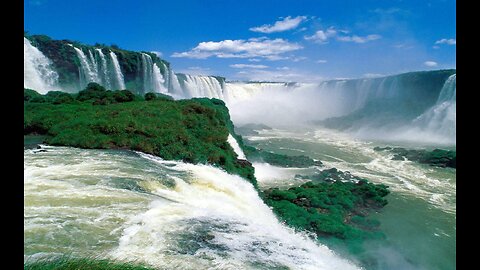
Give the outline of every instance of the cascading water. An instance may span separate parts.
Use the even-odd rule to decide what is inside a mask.
[[[287,227],[278,221],[271,209],[265,205],[252,185],[242,178],[211,166],[190,164],[173,161],[166,161],[150,155],[126,151],[86,150],[73,148],[44,146],[47,152],[35,152],[31,150],[24,151],[25,183],[24,187],[25,197],[25,255],[30,255],[60,252],[65,253],[73,252],[76,256],[91,256],[92,251],[110,258],[148,263],[161,269],[335,269],[341,270],[358,269],[354,264],[336,255],[325,246]]]
[[[184,74],[185,78],[183,82],[184,90],[184,94],[185,92],[187,98],[196,97],[202,97],[215,98],[224,100],[223,88],[219,80],[214,77],[208,76],[196,76]]]
[[[114,52],[110,52],[110,55],[112,63],[114,76],[116,84],[114,87],[117,87],[114,89],[118,89],[122,90],[126,88],[125,87],[124,78],[122,73],[120,67],[116,54]]]
[[[119,90],[125,89],[124,78],[116,54],[110,50],[109,57],[105,57],[105,56],[101,49],[88,50],[88,58],[85,54],[82,49],[72,46],[75,50],[80,63],[80,89],[83,89],[88,83],[93,82],[103,85],[106,89]]]
[[[167,93],[168,91],[164,85],[165,84],[165,80],[159,68],[155,62],[154,64],[150,55],[142,53],[142,61],[143,91],[144,93],[148,92]]]
[[[243,151],[239,145],[236,139],[230,134],[229,135],[227,141],[231,146],[236,154],[238,159],[242,159],[246,160],[247,159]]]
[[[79,70],[80,74],[80,88],[83,89],[89,82],[101,83],[101,82],[98,76],[98,73],[95,72],[95,67],[92,62],[90,64],[86,56],[82,50],[76,47],[72,47],[74,48],[76,52],[81,65]]]
[[[449,77],[442,88],[437,101],[435,105],[413,121],[413,126],[420,128],[424,132],[435,134],[443,137],[448,141],[455,143],[456,139],[456,74]]]
[[[100,48],[98,48],[94,50],[96,50],[100,58],[101,64],[101,70],[103,70],[103,77],[102,84],[106,89],[110,89],[112,88],[111,83],[111,79],[110,79],[107,65],[107,61],[105,57],[105,56]]]
[[[58,86],[58,75],[56,71],[51,67],[52,62],[45,56],[36,47],[32,46],[29,40],[24,37],[24,88],[27,88],[35,90],[42,94],[47,92],[51,90],[60,90]]]
[[[177,76],[173,71],[174,70],[169,70],[169,79],[170,77],[169,85],[170,93],[174,94],[174,96],[181,98],[186,96],[180,84],[179,80]]]

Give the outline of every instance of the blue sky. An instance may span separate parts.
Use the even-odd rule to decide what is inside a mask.
[[[175,72],[223,76],[230,80],[315,81],[325,79],[371,77],[420,70],[456,68],[456,2],[448,0],[369,0],[359,1],[333,0],[329,1],[311,0],[280,1],[220,0],[118,1],[83,0],[79,1],[45,0],[24,0],[24,29],[31,34],[46,34],[55,39],[72,39],[88,44],[100,43],[115,44],[125,49],[160,52],[162,58],[170,62]]]

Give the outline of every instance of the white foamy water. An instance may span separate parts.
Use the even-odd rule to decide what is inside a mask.
[[[24,88],[27,88],[35,90],[40,93],[44,94],[51,90],[60,90],[58,87],[58,75],[56,71],[52,68],[52,62],[40,51],[30,43],[30,41],[24,37]]]
[[[26,256],[41,252],[63,252],[74,251],[81,254],[103,254],[109,257],[144,262],[163,269],[275,269],[283,266],[292,269],[358,269],[355,265],[339,257],[326,247],[301,234],[296,233],[278,222],[271,210],[264,204],[251,184],[238,176],[231,175],[217,168],[205,165],[195,165],[164,160],[150,155],[122,151],[84,150],[62,147],[46,147],[47,152],[34,152],[30,150],[24,151],[25,237]]]
[[[238,157],[236,158],[241,159],[246,159],[246,157],[243,151],[240,147],[238,143],[234,137],[230,134],[229,133],[227,140],[227,141],[231,146]]]
[[[355,175],[366,178],[375,183],[383,183],[389,186],[392,191],[401,194],[407,194],[420,198],[445,211],[451,213],[456,213],[456,177],[454,169],[438,168],[410,161],[403,161],[391,160],[393,154],[386,152],[378,152],[373,150],[375,143],[354,138],[350,134],[323,128],[309,131],[289,131],[273,129],[269,130],[262,130],[258,135],[244,137],[259,144],[261,148],[271,149],[288,148],[302,148],[304,154],[322,161],[327,169],[334,167],[343,171],[348,171]],[[259,185],[263,180],[270,186],[275,185],[275,180],[280,185],[287,180],[280,180],[288,178],[293,179],[292,172],[281,168],[276,169],[270,165],[263,165],[253,164],[259,168]],[[298,150],[293,154],[298,155]]]

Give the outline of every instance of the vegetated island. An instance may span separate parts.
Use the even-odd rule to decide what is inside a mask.
[[[399,147],[394,148],[390,147],[375,147],[374,150],[377,151],[388,151],[394,154],[392,160],[402,160],[408,159],[408,160],[424,164],[428,164],[434,166],[441,167],[445,167],[456,168],[456,151],[439,149],[435,149],[431,151],[425,150],[423,149],[419,150],[411,149],[407,149]]]
[[[169,96],[156,93],[148,93],[143,96],[136,95],[127,90],[107,90],[97,83],[90,83],[85,89],[75,94],[56,91],[51,91],[44,95],[30,89],[24,89],[24,145],[30,147],[39,143],[60,146],[67,146],[91,149],[126,149],[144,152],[169,160],[179,160],[190,163],[210,164],[221,168],[230,173],[240,175],[251,183],[257,190],[260,196],[273,210],[276,215],[289,226],[299,230],[306,230],[313,233],[320,239],[328,238],[353,243],[356,250],[362,249],[357,245],[366,239],[384,237],[378,230],[378,221],[366,219],[370,211],[380,209],[388,203],[384,198],[389,192],[387,186],[370,183],[365,179],[343,182],[349,174],[333,169],[325,170],[319,175],[311,176],[312,181],[299,186],[283,190],[276,188],[261,191],[258,187],[252,164],[248,161],[239,159],[227,140],[229,134],[235,137],[249,159],[266,161],[278,166],[294,167],[322,166],[322,163],[305,156],[288,156],[264,151],[245,145],[240,135],[236,134],[225,103],[219,99],[197,98],[186,100],[174,100]]]

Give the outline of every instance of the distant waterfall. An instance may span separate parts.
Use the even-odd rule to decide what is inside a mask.
[[[183,81],[184,91],[186,97],[206,97],[211,98],[224,99],[223,88],[220,81],[214,77],[208,76],[200,76],[186,75],[185,73],[185,80]]]
[[[440,93],[436,104],[420,116],[413,121],[414,126],[417,126],[423,129],[424,131],[438,134],[455,141],[456,135],[456,73],[447,79]]]
[[[170,70],[169,73],[169,93],[170,93],[178,97],[185,97],[185,95],[183,89],[180,84],[178,77],[173,71],[174,70]]]
[[[98,75],[93,69],[93,63],[91,64],[82,50],[78,48],[74,47],[72,48],[74,48],[76,52],[81,65],[80,70],[80,88],[84,88],[88,83],[92,82],[101,83],[99,79]]]
[[[109,76],[108,68],[107,65],[107,61],[101,49],[98,48],[94,50],[96,50],[100,58],[101,64],[101,68],[103,71],[103,79],[102,84],[105,88],[110,89],[112,89],[111,80]]]
[[[58,87],[58,75],[56,71],[51,67],[52,62],[45,56],[35,47],[31,45],[30,41],[24,37],[24,88],[34,89],[40,93],[45,93],[51,90],[60,90]]]
[[[120,67],[116,54],[114,52],[110,52],[110,55],[112,63],[114,76],[116,84],[115,86],[116,88],[114,89],[121,89],[121,90],[125,89],[124,78],[122,73]]]
[[[101,49],[98,48],[94,50],[87,50],[88,54],[88,58],[82,49],[72,46],[76,51],[80,64],[79,73],[80,71],[80,88],[83,89],[88,83],[93,82],[103,85],[106,89],[119,90],[125,89],[124,78],[116,54],[110,50],[109,57],[105,56]]]
[[[167,88],[164,86],[165,80],[159,68],[155,62],[154,64],[150,55],[142,53],[142,65],[143,87],[143,93],[150,92],[164,93],[168,92]]]

